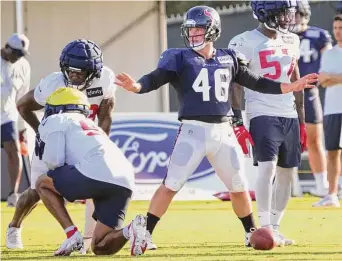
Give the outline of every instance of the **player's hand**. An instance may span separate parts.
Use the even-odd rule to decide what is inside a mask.
[[[300,138],[301,152],[303,152],[307,150],[307,135],[305,125],[306,124],[302,123],[300,125]]]
[[[26,135],[26,129],[19,131],[19,141],[22,142],[27,142]]]
[[[40,134],[38,133],[36,134],[35,145],[35,154],[41,161],[42,159],[42,158],[44,150],[45,144],[40,138]]]
[[[305,76],[294,82],[289,84],[283,83],[281,85],[282,93],[284,93],[300,91],[304,90],[306,88],[312,88],[316,86],[315,83],[317,83],[318,79],[318,74],[314,73],[313,73]]]
[[[125,73],[121,73],[116,76],[115,84],[122,87],[127,90],[135,93],[139,92],[141,88],[141,85],[134,80],[131,76]]]
[[[26,138],[26,129],[19,131],[19,137],[20,149],[21,155],[26,156],[28,156],[27,139]]]
[[[254,146],[254,142],[250,134],[247,130],[244,125],[239,125],[241,126],[237,126],[233,127],[234,132],[239,143],[241,147],[243,152],[245,155],[249,154],[247,140],[253,146]]]

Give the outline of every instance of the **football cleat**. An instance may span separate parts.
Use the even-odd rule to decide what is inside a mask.
[[[295,241],[291,239],[285,238],[277,229],[273,229],[274,239],[276,243],[276,245],[280,247],[294,245],[295,243]]]
[[[152,240],[152,236],[149,231],[146,231],[146,234],[147,248],[145,249],[150,250],[156,250],[157,248],[156,244],[154,244]]]
[[[129,229],[129,234],[130,238],[129,239],[130,243],[131,255],[134,256],[138,256],[143,254],[146,250],[147,245],[146,236],[146,227],[147,219],[145,216],[141,215],[137,215],[133,221],[131,223]]]
[[[8,227],[6,234],[6,247],[10,249],[24,249],[21,237],[21,228],[12,227]]]
[[[338,208],[340,207],[340,203],[338,199],[337,195],[326,195],[320,200],[312,205],[314,207],[334,207]]]
[[[83,248],[84,244],[83,238],[80,232],[78,231],[76,231],[71,237],[66,239],[62,244],[58,250],[53,254],[56,256],[68,256],[74,251],[79,251]]]
[[[251,242],[250,244],[250,239],[252,234],[256,229],[257,228],[252,228],[251,227],[250,232],[247,233],[246,231],[245,236],[245,246],[248,247],[252,247]]]

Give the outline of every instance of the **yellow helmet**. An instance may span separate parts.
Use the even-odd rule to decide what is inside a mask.
[[[74,88],[66,87],[62,87],[54,91],[48,98],[45,107],[45,117],[47,117],[54,114],[68,112],[79,112],[87,116],[88,116],[89,112],[90,105],[87,97],[85,94]]]

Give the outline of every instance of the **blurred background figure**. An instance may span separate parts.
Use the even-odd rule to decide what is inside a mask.
[[[342,1],[340,1],[337,3],[336,10],[337,15],[338,14],[342,14]]]
[[[338,194],[338,187],[339,177],[341,173],[341,161],[342,139],[342,105],[341,101],[342,93],[342,70],[341,66],[342,56],[342,14],[340,14],[335,16],[333,23],[333,34],[336,41],[336,45],[332,49],[325,52],[322,56],[319,81],[322,86],[327,88],[325,97],[324,110],[324,122],[323,122],[325,137],[325,147],[328,152],[327,157],[327,164],[329,187],[329,192],[323,199],[316,203],[314,203],[314,206],[327,206],[340,207],[337,192]]]
[[[323,145],[323,128],[322,124],[323,118],[322,106],[318,88],[309,89],[304,91],[305,117],[305,122],[307,134],[307,142],[309,161],[310,167],[314,176],[316,187],[310,191],[311,194],[320,197],[326,195],[328,189],[327,172],[327,166],[326,162],[325,149]],[[297,1],[296,26],[296,32],[300,39],[300,56],[299,63],[300,75],[303,76],[312,73],[316,73],[319,71],[321,56],[324,51],[332,48],[331,41],[331,37],[328,31],[308,24],[311,16],[311,9],[307,0]]]
[[[29,40],[25,35],[16,33],[11,35],[5,45],[1,50],[1,145],[4,149],[8,158],[8,171],[10,178],[10,192],[7,199],[7,205],[13,207],[16,205],[18,198],[18,191],[21,178],[22,168],[22,159],[21,154],[27,155],[27,151],[25,143],[25,132],[26,130],[24,122],[19,115],[16,107],[16,103],[18,99],[28,92],[30,84],[30,65],[24,56],[29,54],[28,50],[29,44]]]

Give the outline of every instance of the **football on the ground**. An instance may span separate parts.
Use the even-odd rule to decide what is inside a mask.
[[[271,229],[269,228],[259,228],[252,233],[250,240],[250,242],[253,248],[257,250],[269,250],[273,249],[276,245],[276,244],[273,237],[273,233]]]

